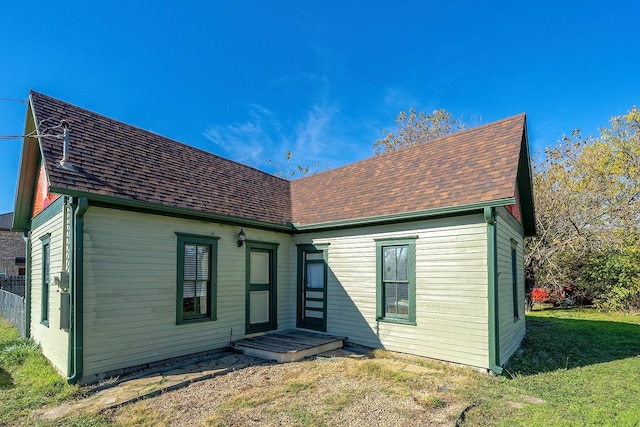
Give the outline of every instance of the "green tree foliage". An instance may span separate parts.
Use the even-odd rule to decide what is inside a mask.
[[[640,227],[640,112],[635,106],[627,114],[613,117],[609,128],[602,129],[599,137],[583,138],[577,130],[560,141],[555,147],[545,150],[543,157],[535,162],[533,176],[538,236],[528,241],[525,263],[529,272],[534,270],[537,286],[570,284],[578,287],[578,293],[604,307],[640,310],[640,290],[637,285],[640,278],[640,271],[625,268],[638,258]]]
[[[377,140],[374,144],[374,153],[378,155],[383,153],[395,151],[466,129],[466,125],[460,120],[453,118],[451,114],[443,109],[435,110],[430,114],[425,114],[423,111],[417,112],[413,109],[409,109],[409,114],[403,111],[401,111],[396,119],[396,127],[395,131],[383,130],[385,137]]]

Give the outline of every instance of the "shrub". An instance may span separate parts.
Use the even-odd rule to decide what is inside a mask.
[[[632,249],[624,251],[612,251],[596,256],[592,256],[590,260],[590,266],[583,279],[584,284],[595,290],[594,302],[600,308],[633,312],[640,311],[640,251]]]
[[[533,303],[546,303],[550,302],[549,299],[549,294],[550,294],[548,290],[541,288],[534,288],[531,294],[531,298]]]

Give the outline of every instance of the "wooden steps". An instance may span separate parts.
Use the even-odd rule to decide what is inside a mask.
[[[269,333],[264,335],[239,340],[232,343],[232,347],[242,352],[247,355],[268,360],[273,360],[281,363],[298,361],[304,358],[343,347],[343,344],[346,337],[335,336],[321,333],[299,330],[288,330],[286,331]]]

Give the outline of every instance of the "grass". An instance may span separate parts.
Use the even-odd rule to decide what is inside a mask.
[[[591,425],[640,426],[640,326],[640,317],[615,313],[605,313],[589,309],[551,310],[533,311],[527,317],[527,336],[519,353],[509,361],[505,376],[481,381],[470,392],[478,405],[466,415],[467,425],[543,426],[556,425]]]
[[[77,394],[78,389],[67,384],[42,355],[38,347],[29,340],[19,338],[17,332],[8,322],[0,318],[0,425],[3,425],[23,416],[33,409],[39,408],[46,404],[65,401]]]
[[[356,410],[377,395],[390,402],[395,411],[411,423],[428,414],[441,417],[442,422],[451,424],[466,406],[461,426],[551,426],[580,425],[640,426],[640,316],[573,308],[540,310],[527,314],[527,335],[519,351],[510,359],[503,376],[491,377],[471,370],[376,349],[367,357],[334,362],[311,360],[268,368],[279,370],[280,379],[265,386],[248,386],[218,402],[201,422],[208,426],[240,425],[247,420],[259,420],[266,424],[288,424],[310,426],[332,425],[344,413]],[[82,413],[51,422],[37,418],[37,409],[73,399],[80,393],[77,387],[69,386],[55,371],[32,342],[20,339],[14,329],[0,318],[0,425],[83,426],[130,425],[148,426],[169,423],[175,415],[175,409],[160,410],[153,406],[153,399],[126,406],[109,415]],[[242,370],[228,375],[243,375]]]

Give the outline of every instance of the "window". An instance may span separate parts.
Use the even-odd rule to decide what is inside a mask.
[[[218,237],[195,236],[177,233],[178,240],[177,253],[177,323],[183,323],[208,320],[215,320],[216,314],[217,244]]]
[[[518,319],[519,317],[518,287],[518,283],[517,252],[517,243],[512,239],[511,246],[511,256],[512,278],[512,284],[513,306],[513,311],[514,319]]]
[[[50,235],[46,235],[41,239],[42,243],[42,284],[41,307],[41,323],[47,326],[49,325],[49,313],[50,273]]]
[[[377,314],[378,320],[382,320],[403,323],[415,324],[415,238],[405,238],[407,239],[377,240]]]

